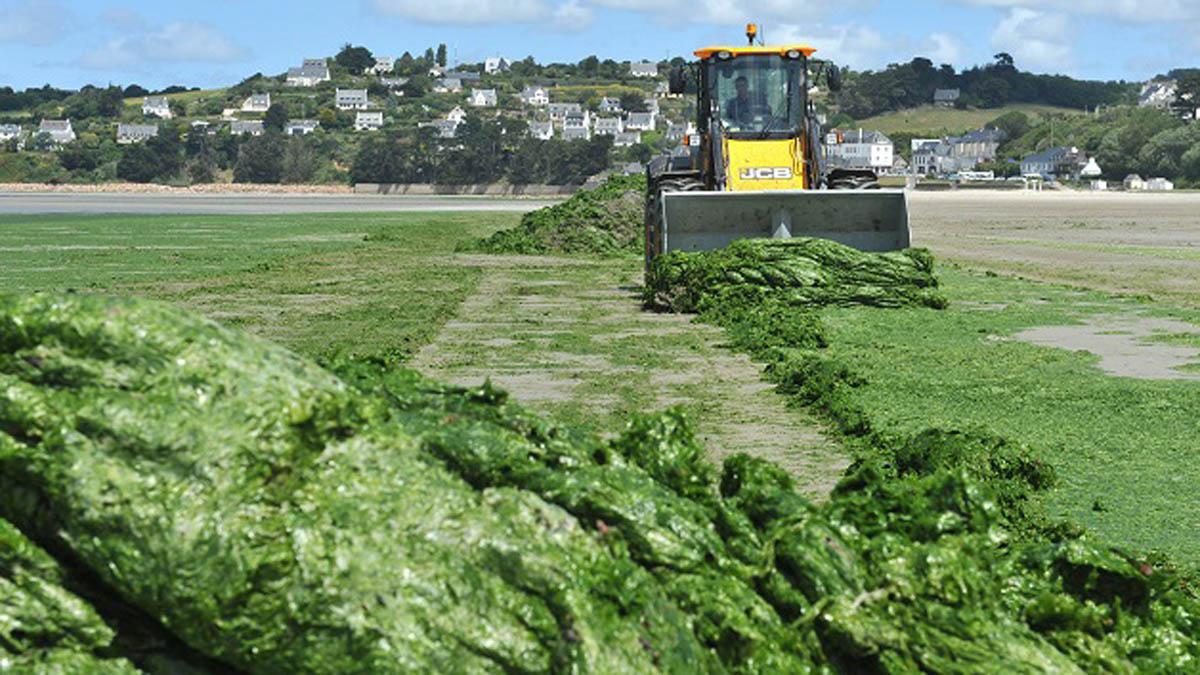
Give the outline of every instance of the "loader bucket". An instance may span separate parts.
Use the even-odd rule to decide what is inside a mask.
[[[649,236],[661,237],[660,241],[648,242],[655,253],[675,251],[702,251],[724,247],[736,239],[810,237],[830,239],[863,251],[880,252],[904,249],[910,247],[910,233],[906,193],[900,190],[796,190],[790,191],[701,192],[669,192],[662,195],[662,227]]]

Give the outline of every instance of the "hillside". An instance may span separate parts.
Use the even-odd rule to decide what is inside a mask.
[[[1012,104],[1003,107],[990,109],[961,109],[927,106],[886,113],[855,122],[864,129],[877,130],[889,135],[898,133],[927,134],[934,137],[959,134],[980,128],[1008,112],[1021,112],[1037,120],[1049,114],[1079,115],[1082,111],[1046,105],[1032,104]]]

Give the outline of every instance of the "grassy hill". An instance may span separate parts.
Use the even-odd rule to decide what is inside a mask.
[[[171,101],[180,101],[186,104],[202,98],[211,97],[224,97],[226,89],[211,89],[182,92],[164,95]],[[124,99],[125,107],[136,107],[140,108],[143,103],[144,97],[132,97]]]
[[[858,125],[866,129],[879,130],[886,134],[901,133],[929,133],[934,136],[958,134],[980,128],[1003,114],[1013,111],[1021,111],[1033,117],[1040,117],[1050,114],[1084,114],[1077,110],[1037,104],[1012,104],[1001,108],[960,110],[951,108],[936,107],[932,105],[884,114],[859,121]]]

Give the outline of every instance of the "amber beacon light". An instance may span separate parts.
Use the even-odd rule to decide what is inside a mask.
[[[757,24],[752,23],[748,23],[746,26],[746,35],[748,39],[749,44],[753,45],[758,32]]]

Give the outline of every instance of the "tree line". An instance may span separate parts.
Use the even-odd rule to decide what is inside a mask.
[[[1008,53],[996,54],[994,63],[957,72],[953,65],[944,64],[937,68],[929,58],[918,57],[907,63],[890,65],[883,70],[847,74],[845,89],[835,98],[839,111],[855,119],[865,119],[882,113],[911,108],[932,103],[935,91],[939,89],[959,89],[961,94],[955,105],[961,108],[995,108],[1014,103],[1035,103],[1075,109],[1093,109],[1099,106],[1136,102],[1136,85],[1124,82],[1107,82],[1078,80],[1067,76],[1035,74],[1019,70]]]

